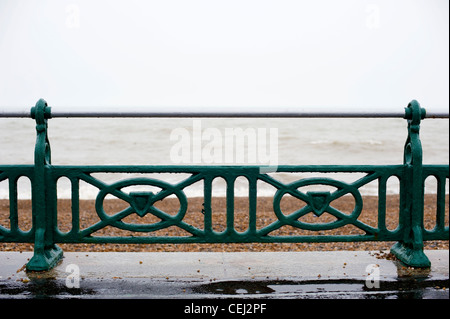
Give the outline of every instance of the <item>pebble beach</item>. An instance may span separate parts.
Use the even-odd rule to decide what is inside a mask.
[[[163,251],[167,252],[184,251],[206,252],[269,251],[322,251],[345,250],[388,251],[395,242],[325,242],[323,243],[285,243],[199,244],[117,244],[113,243],[99,244],[86,243],[82,244],[57,244],[65,251],[106,252],[110,251],[133,252],[154,252]],[[365,234],[362,230],[352,225],[347,225],[336,229],[320,231],[308,231],[288,226],[284,226],[272,232],[271,235],[334,235]],[[183,221],[199,229],[203,229],[204,217],[202,212],[203,206],[203,198],[188,198],[188,208]],[[260,229],[268,225],[277,219],[273,210],[272,198],[262,197],[257,200],[257,217],[256,228]],[[376,227],[378,222],[378,198],[374,196],[364,196],[363,208],[358,220],[368,225]],[[226,203],[225,198],[212,198],[212,218],[213,230],[219,232],[224,231],[226,227]],[[248,198],[236,197],[234,202],[235,210],[235,217],[234,224],[237,231],[242,232],[248,228]],[[80,200],[80,229],[84,229],[100,221],[95,210],[95,202],[91,200]],[[70,199],[59,199],[58,204],[58,228],[63,232],[70,231],[72,219],[71,203]],[[397,195],[388,195],[386,203],[386,225],[389,230],[394,230],[398,225],[398,213],[399,201]],[[19,220],[19,228],[27,232],[31,227],[31,201],[22,199],[18,202]],[[436,195],[425,195],[425,229],[433,229],[436,222]],[[108,226],[94,233],[93,236],[148,236],[148,233],[127,231]],[[177,199],[167,198],[162,201],[155,203],[155,207],[171,215],[176,215],[180,207]],[[132,224],[152,224],[161,220],[150,214],[141,217],[136,214],[131,214],[121,221]],[[326,212],[318,217],[310,213],[298,219],[303,222],[311,224],[332,222],[336,218]],[[118,200],[105,200],[103,209],[108,214],[114,214],[128,207],[128,203]],[[32,251],[34,245],[30,243],[0,243],[0,251]],[[288,198],[281,200],[280,209],[287,215],[299,209],[301,202],[294,198]],[[153,232],[151,236],[185,236],[190,234],[178,227],[173,226]],[[344,213],[351,213],[354,208],[354,200],[344,197],[333,202],[333,206]],[[9,228],[9,201],[0,199],[0,225]],[[425,241],[424,249],[449,249],[449,241]],[[445,225],[449,226],[448,215],[448,203],[446,209]],[[449,203],[447,194],[445,202]]]

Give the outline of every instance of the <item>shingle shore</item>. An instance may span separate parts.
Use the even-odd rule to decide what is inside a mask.
[[[355,250],[376,250],[387,251],[395,242],[332,242],[330,243],[255,243],[233,244],[80,244],[58,244],[65,251],[123,251],[151,252],[160,251],[227,251],[300,251]],[[291,226],[284,226],[270,234],[273,235],[336,235],[363,234],[363,231],[350,224],[336,229],[325,231],[307,231],[298,229]],[[263,197],[257,199],[257,229],[262,228],[277,220],[273,207],[273,198]],[[182,221],[203,230],[204,217],[203,212],[203,198],[189,198],[187,211]],[[363,209],[358,220],[368,225],[376,227],[378,222],[378,196],[364,196]],[[212,198],[212,215],[213,229],[219,232],[226,229],[226,198]],[[248,198],[236,197],[234,203],[235,214],[234,223],[236,230],[241,232],[246,230],[248,226]],[[89,200],[80,200],[80,229],[91,226],[100,220],[95,211],[95,201]],[[58,224],[61,231],[70,231],[72,222],[71,200],[61,198],[58,202]],[[392,230],[398,226],[398,210],[399,205],[398,196],[390,195],[387,199],[386,226]],[[425,195],[425,229],[432,229],[436,222],[436,195]],[[31,229],[31,201],[21,199],[18,203],[19,217],[19,227],[24,230]],[[146,233],[131,232],[108,226],[92,234],[96,236],[146,236]],[[176,215],[180,207],[178,200],[174,198],[167,198],[162,201],[155,203],[155,207],[171,215]],[[301,208],[304,203],[294,198],[285,196],[280,204],[281,211],[287,215]],[[332,206],[349,215],[354,210],[354,201],[352,197],[346,196],[332,202]],[[104,201],[104,210],[109,216],[126,208],[130,205],[123,201],[110,199]],[[152,224],[161,220],[150,214],[141,217],[136,214],[132,214],[121,221],[132,224]],[[305,223],[327,223],[336,219],[327,212],[319,216],[310,213],[299,219]],[[26,243],[0,243],[0,251],[33,251],[33,244]],[[191,234],[175,226],[153,232],[153,236],[188,236]],[[0,199],[0,225],[9,229],[9,201]],[[426,241],[424,249],[449,249],[449,241]],[[446,211],[445,223],[448,227],[448,194],[445,207]]]

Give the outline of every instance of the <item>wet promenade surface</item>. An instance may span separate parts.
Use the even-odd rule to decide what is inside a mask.
[[[97,299],[186,299],[194,301],[185,309],[195,311],[195,302],[199,305],[214,299],[243,300],[261,301],[267,299],[449,299],[449,250],[430,250],[425,252],[433,265],[430,269],[415,269],[406,267],[396,260],[386,259],[386,253],[357,251],[303,252],[210,252],[206,253],[184,252],[169,253],[67,252],[61,262],[49,272],[27,272],[24,266],[33,252],[0,252],[0,299],[8,300],[39,299]]]

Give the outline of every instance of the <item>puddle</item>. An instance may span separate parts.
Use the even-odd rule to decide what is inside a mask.
[[[337,298],[378,299],[382,298],[395,299],[408,299],[412,298],[416,299],[427,298],[448,298],[449,294],[448,288],[449,284],[447,280],[430,282],[417,280],[406,280],[387,282],[381,282],[379,288],[370,288],[366,287],[365,282],[358,280],[330,280],[324,281],[317,280],[297,282],[299,281],[225,281],[202,284],[192,288],[192,291],[197,294],[216,295],[219,297],[230,296],[243,297],[255,297],[280,298]]]
[[[206,294],[234,295],[255,294],[268,294],[276,292],[274,289],[270,288],[267,282],[261,281],[222,281],[218,282],[214,282],[197,286],[192,290],[197,293]]]
[[[60,299],[69,298],[122,298],[199,298],[266,298],[337,299],[378,299],[382,298],[393,299],[426,299],[449,298],[449,280],[403,280],[380,282],[379,288],[367,288],[364,281],[359,280],[324,280],[294,281],[284,280],[219,281],[203,283],[178,280],[170,281],[138,278],[94,280],[85,279],[80,281],[80,288],[67,288],[65,280],[49,278],[28,278],[31,280],[0,280],[0,298],[56,298]]]
[[[25,296],[29,298],[53,298],[56,296],[65,297],[87,295],[91,295],[95,293],[92,289],[74,288],[68,288],[64,280],[55,280],[48,278],[34,278],[29,280],[10,281],[0,282],[0,295],[19,296]]]

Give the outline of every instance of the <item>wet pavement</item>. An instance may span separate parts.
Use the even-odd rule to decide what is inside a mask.
[[[65,253],[64,258],[53,270],[46,272],[26,272],[24,267],[32,252],[0,252],[0,299],[191,299],[312,299],[449,299],[449,250],[431,250],[425,252],[433,265],[428,269],[415,269],[406,267],[396,260],[386,259],[388,252],[342,251],[320,252],[248,252],[198,253],[188,252],[166,253],[123,253],[119,252],[103,253],[82,252]]]

